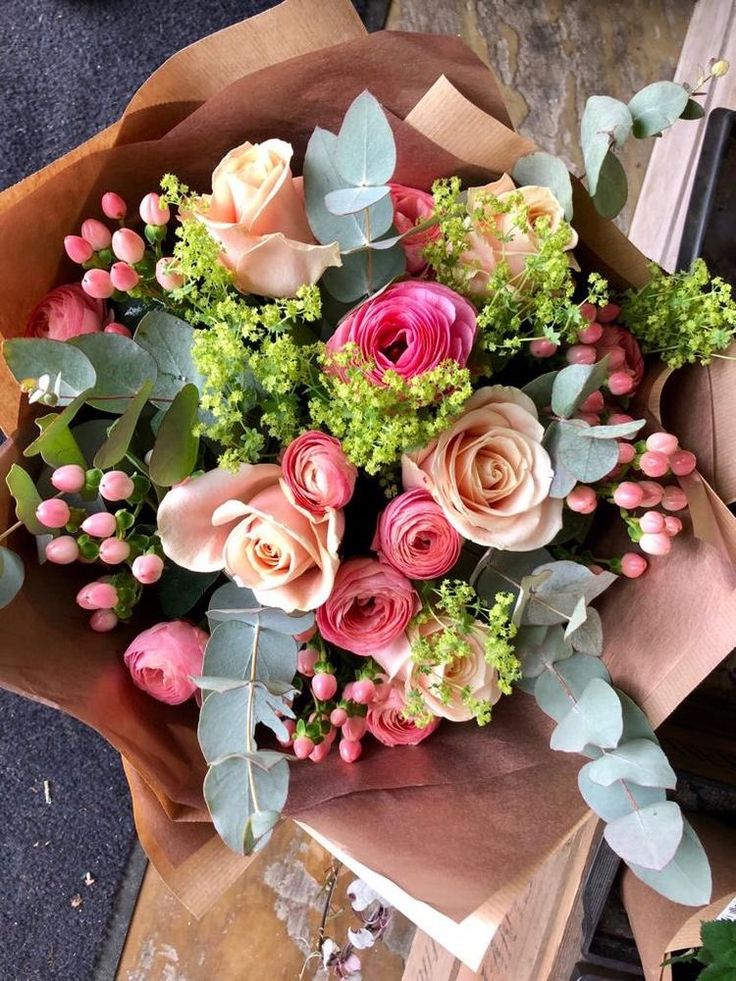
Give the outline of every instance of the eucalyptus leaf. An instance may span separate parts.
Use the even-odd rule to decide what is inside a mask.
[[[134,341],[151,355],[157,367],[157,374],[151,398],[160,407],[166,408],[184,386],[189,383],[196,385],[201,391],[203,380],[192,360],[192,347],[195,329],[188,323],[162,310],[151,311],[143,316],[134,335]]]
[[[521,390],[531,398],[540,414],[545,409],[551,405],[552,390],[554,383],[559,371],[551,371],[538,376],[524,386]]]
[[[601,216],[608,219],[612,219],[616,217],[625,205],[628,194],[628,184],[625,171],[620,160],[610,151],[605,157],[600,170],[598,185],[593,198],[596,209]]]
[[[661,81],[647,85],[633,96],[627,105],[633,119],[633,135],[639,139],[657,135],[674,123],[685,111],[690,99],[688,91],[682,85],[669,81]]]
[[[94,456],[94,465],[104,470],[114,466],[124,459],[134,435],[139,418],[153,390],[153,380],[149,379],[144,383],[139,391],[131,401],[123,414],[113,424],[108,433],[108,438]]]
[[[589,395],[598,390],[608,378],[608,358],[605,357],[600,361],[592,365],[571,364],[558,372],[552,387],[551,407],[556,416],[566,419],[572,416]]]
[[[390,194],[390,188],[386,186],[370,187],[360,186],[358,187],[344,188],[329,192],[325,196],[325,205],[332,215],[342,216],[356,213],[376,204]]]
[[[24,457],[32,457],[40,454],[46,464],[54,468],[68,464],[76,464],[86,468],[86,462],[83,454],[70,430],[69,426],[86,401],[87,391],[85,390],[78,395],[58,413],[53,413],[37,418],[35,422],[41,433],[24,450]]]
[[[604,786],[609,786],[615,781],[621,779],[634,782],[642,786],[661,787],[674,790],[677,780],[676,775],[661,748],[648,738],[630,740],[622,743],[605,754],[589,769],[589,776],[591,780]]]
[[[565,637],[568,638],[580,627],[584,624],[587,618],[588,612],[585,598],[582,595],[575,606],[565,629]]]
[[[352,102],[345,116],[337,138],[335,164],[344,181],[354,185],[369,185],[373,186],[386,184],[392,178],[396,164],[396,150],[394,138],[385,113],[371,92],[365,91]]]
[[[603,164],[611,145],[621,148],[631,132],[633,121],[629,108],[618,100],[605,96],[592,96],[587,101],[581,123],[581,141],[589,192],[594,198],[596,192]]]
[[[252,591],[233,582],[228,582],[213,593],[207,615],[211,626],[230,620],[240,620],[245,623],[258,624],[273,631],[293,636],[303,633],[314,625],[315,617],[313,611],[297,614],[288,614],[276,608],[263,606],[255,597]]]
[[[603,648],[603,634],[600,616],[596,609],[587,606],[586,610],[587,614],[585,621],[570,631],[571,620],[565,632],[565,636],[575,651],[596,657],[602,656]]]
[[[269,770],[256,766],[251,760],[235,756],[224,760],[209,769],[204,782],[204,796],[215,827],[227,845],[236,852],[245,853],[252,850],[254,842],[263,838],[274,825],[286,801],[288,791],[289,773],[288,764],[283,760]]]
[[[152,481],[162,487],[169,487],[182,481],[192,473],[196,466],[199,447],[199,437],[193,432],[198,418],[199,392],[196,385],[188,383],[180,390],[163,418],[154,443],[149,465],[149,474]]]
[[[702,105],[691,98],[689,98],[685,108],[679,117],[684,120],[697,120],[703,118],[705,115],[705,111]]]
[[[613,748],[617,745],[623,730],[623,725],[621,704],[614,690],[607,681],[601,678],[592,678],[576,702],[571,706],[568,712],[559,722],[552,734],[550,744],[552,749],[568,752],[581,752],[589,744],[605,749]]]
[[[622,704],[624,726],[622,741],[645,739],[659,745],[656,735],[646,715],[638,705],[624,692],[617,690],[618,696]]]
[[[374,294],[406,271],[406,257],[403,249],[398,245],[386,250],[374,250],[369,248],[343,256],[343,263],[341,267],[332,267],[326,270],[321,282],[334,298],[343,302],[352,302]]]
[[[551,498],[558,499],[566,498],[577,482],[576,476],[567,469],[562,461],[560,453],[560,444],[562,436],[562,423],[554,419],[547,428],[543,441],[543,445],[549,455],[554,473],[549,493]]]
[[[517,552],[495,549],[488,549],[476,566],[469,578],[479,594],[488,604],[492,605],[498,592],[518,593],[521,581],[544,563],[551,561],[552,556],[546,549],[542,548],[526,552]]]
[[[609,572],[594,573],[587,567],[570,560],[544,563],[535,569],[535,574],[547,571],[551,574],[532,590],[532,595],[525,611],[524,622],[531,624],[546,624],[568,622],[582,596],[588,604],[615,582],[617,577]]]
[[[565,637],[564,630],[559,625],[545,626],[523,626],[519,628],[515,640],[515,653],[520,660],[522,673],[524,678],[535,678],[542,674],[548,664],[554,664],[571,657],[574,652],[572,646]]]
[[[23,562],[14,552],[4,546],[0,546],[0,609],[8,606],[17,595],[22,587],[25,576]]]
[[[608,824],[604,830],[604,838],[615,853],[628,863],[634,863],[643,868],[659,871],[671,861],[677,850],[683,835],[683,819],[679,806],[671,801],[664,801],[641,808],[619,818]],[[590,765],[595,766],[599,760]]]
[[[535,697],[541,709],[558,722],[565,717],[576,700],[580,698],[587,685],[594,679],[601,679],[610,683],[610,676],[607,669],[600,659],[582,655],[576,655],[558,664],[546,666],[545,671],[538,677],[534,690]]]
[[[18,519],[32,535],[46,534],[48,530],[36,517],[36,510],[42,500],[34,482],[25,469],[13,463],[6,477],[6,483],[11,494],[15,501],[15,512]]]
[[[81,350],[68,343],[48,339],[12,338],[4,341],[2,348],[2,353],[12,374],[19,383],[29,378],[38,379],[41,375],[61,376],[62,381],[59,398],[59,405],[66,405],[81,393],[94,387],[96,380],[95,370],[91,362]]]
[[[567,221],[572,220],[573,210],[572,184],[567,166],[561,159],[543,151],[537,151],[519,158],[513,168],[512,176],[517,186],[542,186],[550,189],[564,210],[564,216]]]
[[[612,425],[603,425],[591,426],[581,431],[585,438],[592,439],[616,439],[635,435],[647,422],[643,419]]]
[[[165,568],[164,574],[157,585],[157,596],[164,617],[168,619],[176,619],[182,617],[191,611],[201,599],[209,588],[220,576],[219,572],[198,573],[183,569],[175,564],[171,564]]]
[[[659,872],[634,864],[630,865],[632,872],[645,883],[672,902],[692,906],[701,906],[711,902],[712,886],[711,872],[707,856],[696,834],[688,822],[684,821],[682,838],[673,859]]]
[[[123,414],[129,406],[131,401],[147,380],[155,382],[158,372],[156,362],[146,350],[133,340],[122,335],[96,332],[77,336],[68,342],[83,352],[92,364],[96,374],[94,388],[87,401],[93,407],[112,414]],[[116,399],[110,396],[122,396]]]
[[[583,766],[578,775],[578,784],[581,795],[590,808],[606,822],[611,822],[631,813],[635,806],[641,808],[656,804],[662,804],[667,800],[664,788],[642,787],[633,783],[618,781],[607,787],[590,780],[590,769],[598,762],[597,760]]]
[[[599,438],[591,438],[587,437],[588,427],[573,424],[579,420],[561,423],[558,454],[557,459],[577,480],[586,484],[596,482],[608,474],[618,464],[618,444],[615,439]]]

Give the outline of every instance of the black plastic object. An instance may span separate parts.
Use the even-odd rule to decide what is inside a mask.
[[[678,269],[687,269],[697,257],[702,257],[713,274],[719,275],[736,286],[736,111],[719,107],[709,114],[684,226],[677,264]]]

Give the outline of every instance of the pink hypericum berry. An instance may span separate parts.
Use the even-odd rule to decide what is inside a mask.
[[[603,334],[603,328],[599,323],[591,322],[588,326],[580,330],[578,334],[578,338],[581,343],[595,345],[601,338]]]
[[[678,449],[679,445],[677,437],[671,434],[663,432],[657,432],[649,436],[646,441],[646,446],[648,450],[660,453],[667,457],[671,456]]]
[[[157,554],[147,554],[136,557],[132,565],[131,570],[136,580],[142,584],[147,585],[153,584],[159,580],[163,572],[164,566],[163,560]]]
[[[678,476],[685,476],[693,472],[696,466],[697,462],[696,456],[689,451],[680,449],[673,453],[669,462],[672,472]]]
[[[83,521],[81,526],[82,530],[92,537],[101,538],[108,538],[115,533],[117,525],[115,516],[109,512],[106,511],[97,513],[91,515]]]
[[[623,508],[629,510],[635,509],[641,505],[644,494],[639,484],[629,481],[624,481],[616,487],[613,493],[613,497],[614,503]]]
[[[77,493],[84,488],[86,481],[86,472],[81,466],[73,464],[64,465],[55,469],[51,476],[51,483],[57,490],[66,493]]]
[[[570,347],[565,354],[565,358],[569,364],[578,364],[591,365],[595,363],[597,358],[597,354],[596,349],[592,346],[584,344],[578,344]]]
[[[610,374],[607,381],[608,387],[611,393],[616,396],[621,396],[629,394],[633,391],[634,387],[633,378],[625,371],[616,370]]]
[[[156,192],[152,192],[145,195],[140,203],[139,212],[141,219],[147,224],[155,226],[162,226],[168,223],[170,216],[169,206],[162,202],[160,197]]]
[[[162,288],[166,290],[172,290],[177,289],[183,285],[184,281],[184,277],[180,274],[174,271],[173,259],[169,257],[163,257],[156,263],[155,276],[157,281]]]
[[[89,622],[91,629],[96,632],[108,632],[114,629],[118,622],[118,616],[110,609],[98,609],[93,612]]]
[[[64,237],[64,249],[71,260],[76,263],[82,264],[88,261],[92,256],[94,250],[88,241],[81,236],[69,235]]]
[[[662,500],[662,505],[666,511],[681,511],[688,507],[688,501],[686,493],[678,486],[672,485],[664,488]]]
[[[132,264],[139,262],[143,258],[145,251],[145,243],[141,236],[130,229],[122,228],[116,231],[112,237],[112,246],[115,256],[122,261]]]
[[[51,540],[46,546],[45,551],[46,558],[51,562],[57,564],[69,564],[77,560],[79,553],[79,548],[75,539],[72,536],[66,535]]]
[[[360,740],[365,733],[367,725],[365,716],[350,716],[342,726],[342,730],[344,738],[355,741]]]
[[[113,470],[104,474],[100,481],[99,490],[101,496],[108,501],[121,501],[127,499],[134,493],[135,487],[134,483],[130,476],[123,471]]]
[[[667,515],[664,520],[666,533],[671,537],[674,537],[682,531],[683,525],[682,521],[678,518],[672,515]]]
[[[630,463],[634,460],[636,453],[634,446],[629,443],[623,442],[620,441],[618,445],[618,463],[625,465]]]
[[[598,501],[596,493],[594,489],[586,485],[578,484],[567,496],[566,501],[569,508],[576,513],[585,514],[589,514],[596,510]]]
[[[587,302],[580,305],[580,312],[583,318],[587,320],[589,323],[595,321],[597,316],[597,307],[591,303]]]
[[[538,358],[548,358],[552,356],[557,352],[559,345],[545,338],[541,339],[536,339],[530,342],[529,351],[532,356]]]
[[[297,657],[297,671],[304,676],[310,678],[314,676],[314,669],[316,664],[320,659],[320,652],[312,648],[306,648],[299,651]]]
[[[374,682],[369,679],[362,679],[355,682],[352,692],[352,700],[360,704],[369,704],[374,700],[376,693],[376,687]]]
[[[316,632],[316,624],[313,625],[300,633],[295,635],[294,638],[298,644],[304,644],[311,640]]]
[[[326,701],[332,698],[337,690],[337,680],[333,674],[320,672],[313,677],[311,685],[312,691],[316,698],[322,701]]]
[[[341,728],[348,718],[347,713],[344,708],[339,707],[332,710],[330,714],[330,723],[337,728]]]
[[[647,511],[639,519],[640,526],[642,531],[649,534],[656,534],[665,530],[665,517],[660,512],[654,511]]]
[[[621,307],[616,304],[610,303],[598,309],[598,321],[603,324],[612,323],[619,315]]]
[[[118,194],[114,192],[107,192],[102,196],[101,203],[101,208],[106,217],[115,220],[119,220],[125,217],[127,210],[127,205],[124,199]]]
[[[638,484],[643,494],[643,498],[640,506],[646,508],[652,508],[658,506],[662,502],[664,490],[661,484],[651,481],[643,481]]]
[[[355,682],[349,682],[344,685],[343,691],[343,698],[346,700],[350,700],[352,697],[352,693]]]
[[[352,764],[358,760],[362,753],[362,746],[361,742],[349,739],[342,738],[339,743],[339,754],[344,762]]]
[[[646,553],[651,555],[662,556],[668,554],[671,549],[671,540],[665,531],[652,534],[644,534],[639,541],[640,548]]]
[[[42,524],[49,528],[62,528],[70,521],[70,509],[68,504],[62,500],[57,498],[53,498],[41,502],[36,509],[36,517]]]
[[[314,749],[315,745],[312,739],[306,736],[296,737],[293,743],[293,748],[295,756],[299,759],[306,759]]]
[[[114,288],[109,272],[103,269],[90,269],[85,274],[81,282],[82,289],[91,297],[97,299],[106,299],[112,296]]]
[[[310,762],[318,763],[322,762],[330,753],[332,746],[332,741],[330,740],[324,739],[321,743],[317,744],[309,755]]]
[[[662,453],[657,451],[647,450],[642,455],[640,459],[640,467],[643,473],[650,477],[655,478],[665,476],[669,471],[669,464],[668,457]]]
[[[576,413],[576,417],[586,422],[591,426],[595,426],[599,424],[600,420],[599,416],[595,413],[581,411]]]
[[[604,407],[604,398],[601,391],[594,391],[580,404],[580,411],[587,413],[600,413]]]
[[[104,333],[116,334],[130,338],[132,337],[132,333],[129,328],[116,322],[112,322],[104,327]]]
[[[94,251],[99,251],[109,247],[112,239],[112,234],[107,225],[96,219],[91,218],[84,221],[81,228],[81,235],[92,247]]]
[[[623,367],[626,363],[626,353],[621,346],[616,345],[606,349],[605,354],[608,359],[608,366],[609,372],[613,372]]]
[[[601,574],[605,571],[604,568],[596,563],[593,563],[588,566],[589,571],[597,575]]]
[[[130,545],[126,542],[120,539],[114,538],[107,538],[100,543],[99,550],[99,556],[102,561],[108,564],[117,564],[126,560],[130,554]]]
[[[281,721],[288,733],[288,737],[285,741],[277,737],[280,745],[287,747],[291,745],[293,741],[293,737],[296,726],[296,722],[292,719],[285,719]]]
[[[126,262],[118,262],[113,264],[110,270],[110,275],[114,288],[122,292],[127,292],[135,288],[139,281],[140,277],[133,267]]]
[[[118,604],[118,597],[117,590],[109,583],[99,581],[95,581],[82,588],[77,595],[76,601],[78,605],[87,610],[112,609]]]
[[[637,553],[626,553],[621,558],[621,571],[624,576],[634,579],[639,577],[645,572],[648,567],[648,562],[643,556]]]
[[[616,425],[628,423],[634,421],[632,416],[621,412],[614,412],[609,415],[607,421],[606,425]],[[633,437],[619,437],[625,439],[632,439]]]

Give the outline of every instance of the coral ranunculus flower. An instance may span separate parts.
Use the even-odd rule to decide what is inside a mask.
[[[77,336],[101,331],[106,312],[104,301],[89,296],[78,283],[56,287],[39,302],[30,314],[26,325],[25,336],[37,338],[65,341]]]

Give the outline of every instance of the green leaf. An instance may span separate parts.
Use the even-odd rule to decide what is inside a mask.
[[[697,906],[705,905],[711,901],[712,883],[710,868],[706,854],[692,827],[685,820],[682,839],[674,857],[666,867],[659,871],[650,870],[634,864],[629,865],[633,873],[653,889],[673,902],[684,905]]]
[[[0,546],[0,609],[9,605],[19,592],[24,582],[24,567],[21,559],[13,552],[4,546]]]
[[[31,457],[40,454],[47,465],[55,468],[67,464],[76,464],[86,468],[86,460],[69,428],[70,424],[85,403],[88,394],[86,390],[75,397],[61,412],[45,415],[35,420],[41,434],[24,450],[24,456]]]
[[[579,699],[589,682],[596,678],[610,683],[610,676],[607,669],[600,659],[581,655],[575,655],[561,663],[546,667],[545,671],[538,679],[534,689],[535,698],[543,711],[559,722],[567,715],[575,701]]]
[[[579,628],[584,624],[587,618],[588,612],[585,598],[581,596],[575,606],[565,629],[565,637],[568,638]]]
[[[580,420],[572,420],[562,423],[557,458],[567,470],[575,476],[577,480],[587,484],[601,479],[615,467],[618,461],[618,444],[615,439],[591,438],[586,436],[588,427]]]
[[[581,141],[590,196],[595,197],[604,161],[612,144],[621,148],[630,134],[633,123],[632,115],[628,107],[618,100],[605,96],[592,96],[587,100],[581,124]]]
[[[560,452],[560,444],[563,432],[561,421],[553,420],[547,428],[542,444],[548,453],[554,471],[554,475],[550,488],[550,498],[561,499],[568,495],[577,482],[576,478],[565,466],[561,459]]]
[[[565,220],[570,221],[573,215],[573,207],[572,186],[569,171],[563,160],[546,152],[538,151],[519,158],[512,171],[512,176],[517,186],[524,186],[535,185],[549,188],[555,196],[564,210]]]
[[[703,945],[698,959],[705,964],[713,964],[717,963],[725,967],[736,968],[736,921],[725,919],[720,919],[713,921],[701,923],[701,939]]]
[[[545,409],[551,405],[552,390],[554,383],[559,371],[551,371],[537,377],[523,387],[522,391],[531,398],[540,414]]]
[[[576,364],[570,365],[558,372],[552,387],[551,407],[555,415],[564,419],[571,417],[588,396],[601,387],[608,377],[608,358],[604,356],[602,360],[592,365],[582,365]]]
[[[254,625],[258,624],[267,629],[293,636],[303,633],[314,625],[315,617],[313,612],[294,614],[288,614],[276,608],[266,607],[257,601],[252,591],[233,582],[229,582],[217,589],[212,595],[207,615],[212,629],[220,623],[230,620],[237,620]]]
[[[571,706],[568,712],[559,722],[552,734],[550,744],[552,749],[568,752],[581,752],[589,744],[605,749],[615,747],[621,737],[623,726],[621,705],[615,692],[608,682],[601,678],[593,678],[584,689],[576,703]]]
[[[200,600],[208,589],[219,577],[220,572],[199,573],[189,571],[173,564],[167,567],[158,585],[157,593],[162,612],[166,619],[177,619],[188,613]]]
[[[327,193],[325,197],[325,205],[332,215],[342,216],[355,213],[370,207],[383,199],[391,192],[389,186],[369,187],[356,187],[340,189]]]
[[[570,560],[544,563],[533,570],[535,574],[549,572],[548,576],[533,587],[524,615],[524,622],[531,624],[547,624],[568,622],[582,596],[588,604],[616,581],[616,576],[609,572],[594,573],[585,566]]]
[[[400,245],[387,250],[366,249],[343,256],[343,265],[339,267],[332,267],[326,270],[322,279],[323,284],[335,299],[344,302],[352,302],[375,293],[406,271],[406,256]]]
[[[663,869],[674,857],[683,835],[683,819],[679,806],[670,800],[641,808],[619,818],[608,824],[604,830],[604,838],[613,851],[629,864],[634,863],[641,867],[658,871]],[[600,761],[594,761],[591,767]]]
[[[606,822],[614,821],[621,817],[631,813],[634,809],[634,805],[641,808],[666,801],[664,788],[641,787],[635,784],[617,781],[607,788],[591,780],[589,775],[591,767],[599,761],[596,760],[583,766],[578,776],[578,784],[581,795],[590,808]]]
[[[223,760],[210,768],[204,782],[204,796],[216,829],[227,845],[235,851],[246,854],[253,850],[255,842],[265,837],[275,824],[287,798],[289,777],[289,767],[284,759],[269,769],[256,766],[251,759],[234,756]]]
[[[364,91],[352,103],[345,116],[337,138],[335,163],[344,181],[353,185],[384,185],[392,178],[396,164],[396,149],[393,134],[385,114],[377,100],[368,91]]]
[[[703,971],[698,974],[698,981],[734,981],[734,971],[732,967],[728,965],[723,966],[719,964],[712,964],[705,967]]]
[[[480,596],[491,606],[498,592],[507,592],[518,593],[521,581],[543,563],[551,561],[552,556],[546,549],[541,548],[526,552],[517,552],[494,549],[489,549],[477,564],[470,578]]]
[[[46,534],[48,530],[37,518],[35,512],[42,499],[30,475],[20,466],[13,464],[6,477],[6,482],[12,496],[16,503],[15,512],[17,517],[31,534],[36,535]]]
[[[603,425],[591,426],[581,431],[582,435],[590,439],[601,439],[620,438],[636,434],[645,424],[645,420],[641,419],[613,425]]]
[[[624,692],[617,690],[618,696],[622,704],[624,727],[622,741],[629,741],[641,739],[646,739],[659,745],[659,742],[646,715],[638,705]]]
[[[48,374],[53,377],[61,375],[62,382],[60,391],[59,404],[66,405],[83,391],[93,388],[96,380],[95,368],[82,351],[68,343],[44,339],[14,338],[3,342],[2,353],[12,374],[19,383],[28,378],[38,379],[41,375]]]
[[[96,374],[94,389],[88,398],[88,403],[95,408],[114,414],[123,414],[130,404],[131,400],[147,380],[155,381],[157,374],[157,366],[151,355],[135,341],[122,335],[102,333],[92,333],[73,337],[69,343],[80,349],[92,364]],[[110,399],[114,395],[122,395],[120,399]]]
[[[515,640],[515,652],[521,662],[522,673],[524,678],[535,678],[542,674],[548,664],[554,664],[571,657],[574,653],[571,644],[566,640],[563,629],[558,625],[551,626],[523,626],[519,628]]]
[[[621,161],[610,151],[604,158],[600,171],[598,185],[593,199],[596,209],[601,216],[608,219],[615,218],[624,206],[628,195],[628,181]]]
[[[615,781],[621,779],[634,782],[642,786],[660,787],[672,789],[676,786],[677,778],[661,748],[655,743],[645,738],[625,741],[605,754],[593,764],[589,770],[590,779],[604,786],[609,786]]]
[[[565,635],[575,651],[599,658],[603,651],[603,636],[601,620],[596,609],[588,607],[586,620],[573,630],[569,631],[570,623],[565,631]]]
[[[189,383],[180,390],[163,418],[156,437],[149,464],[149,475],[152,481],[162,487],[170,487],[191,475],[196,466],[199,447],[199,438],[193,431],[198,418],[199,392],[196,385]]]
[[[114,466],[124,458],[134,434],[141,413],[152,393],[153,387],[153,381],[149,379],[143,385],[138,393],[130,402],[124,413],[113,424],[109,431],[108,438],[94,456],[94,466],[104,470]]]
[[[683,114],[690,100],[688,91],[681,85],[670,81],[660,81],[646,86],[633,96],[628,105],[633,121],[633,135],[639,139],[657,135],[670,126]]]
[[[703,118],[705,115],[705,111],[702,105],[693,99],[688,99],[686,106],[680,116],[681,119],[686,120],[697,120]]]
[[[160,310],[155,310],[148,313],[142,318],[134,335],[134,341],[151,355],[157,366],[158,371],[151,399],[160,407],[166,408],[184,386],[189,383],[196,385],[201,389],[203,385],[203,380],[193,363],[191,353],[194,334],[194,328],[185,321]]]

